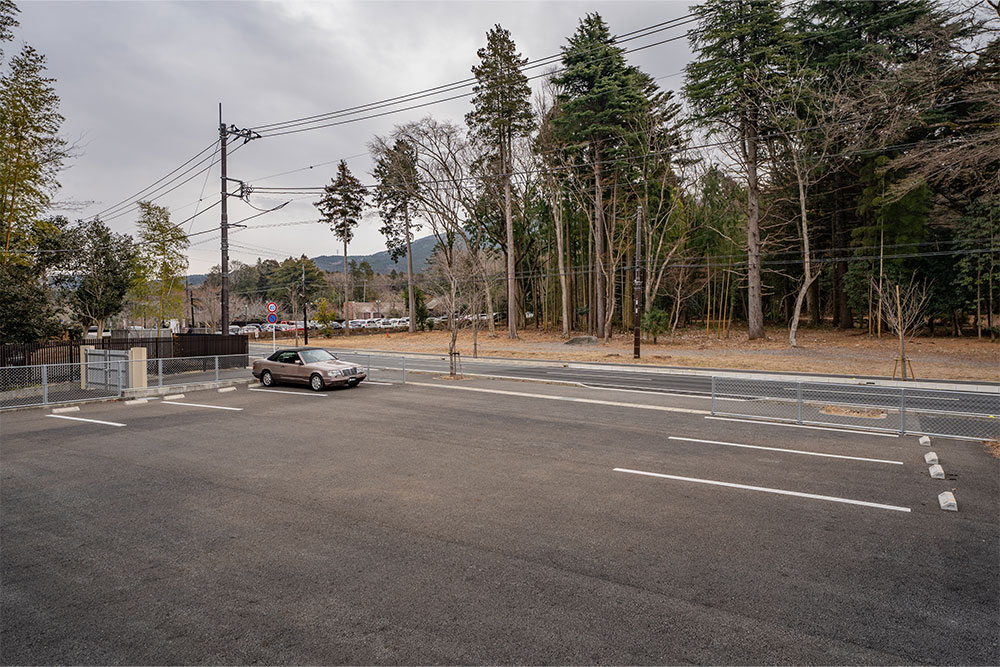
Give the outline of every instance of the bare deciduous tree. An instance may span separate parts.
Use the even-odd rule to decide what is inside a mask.
[[[902,366],[902,379],[906,380],[906,365],[908,361],[905,351],[905,339],[912,338],[920,326],[931,295],[930,283],[926,281],[918,282],[915,272],[907,285],[897,284],[880,286],[877,280],[871,279],[872,288],[886,306],[882,311],[884,322],[899,338],[899,362]]]

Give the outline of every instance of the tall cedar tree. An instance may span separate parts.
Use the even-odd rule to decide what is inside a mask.
[[[644,93],[652,83],[649,77],[625,61],[623,49],[617,47],[608,27],[599,14],[593,13],[581,20],[577,30],[562,50],[563,73],[552,79],[558,90],[556,98],[560,113],[553,119],[557,136],[565,146],[572,147],[585,165],[589,161],[594,183],[594,224],[593,235],[597,260],[596,285],[596,315],[598,336],[605,339],[612,333],[606,328],[607,284],[606,230],[603,191],[606,166],[625,148],[628,131],[633,122],[649,105]]]
[[[928,0],[883,0],[879,2],[843,2],[839,0],[815,0],[797,6],[791,18],[811,61],[821,75],[817,85],[829,88],[833,77],[847,78],[847,95],[859,99],[865,96],[866,86],[885,87],[901,63],[915,59],[928,46],[910,29],[930,16],[932,7]],[[830,193],[819,205],[821,215],[827,210],[826,220],[829,224],[829,247],[844,250],[850,245],[853,231],[862,225],[873,225],[878,206],[864,205],[863,186],[859,177],[879,159],[878,150],[884,139],[872,133],[871,152],[850,154],[828,165],[831,171],[826,179]],[[831,276],[831,300],[834,324],[842,328],[853,328],[854,320],[848,288],[848,261],[833,261]],[[884,100],[890,108],[867,107],[866,113],[891,117],[902,102],[898,99]],[[891,243],[892,229],[886,229],[886,243]],[[836,145],[831,153],[837,153],[841,147]],[[867,293],[867,279],[863,283]]]
[[[344,301],[343,315],[346,320],[349,316],[347,307],[348,291],[348,244],[353,239],[354,229],[358,226],[366,203],[367,193],[365,188],[349,169],[345,160],[341,160],[338,164],[336,177],[324,189],[324,194],[320,201],[314,203],[321,213],[321,221],[329,224],[337,239],[342,240],[344,251]],[[345,321],[344,333],[349,336],[349,327]]]
[[[384,150],[381,142],[371,147],[379,154],[373,173],[377,183],[374,193],[374,201],[383,223],[380,231],[385,238],[390,258],[395,262],[405,254],[407,261],[407,281],[409,330],[412,334],[416,329],[416,297],[414,289],[412,250],[412,234],[420,226],[411,223],[410,214],[416,193],[417,181],[417,156],[414,147],[404,140],[397,140],[391,148]]]
[[[166,207],[155,205],[148,201],[138,201],[141,214],[137,223],[139,240],[142,247],[140,263],[145,266],[139,270],[153,281],[157,295],[157,326],[162,326],[167,315],[181,314],[183,305],[183,293],[180,288],[188,265],[188,260],[185,252],[190,243],[181,226],[170,221],[169,211]]]
[[[471,69],[478,82],[474,87],[473,110],[465,116],[473,138],[489,159],[483,163],[496,165],[500,172],[503,188],[507,262],[508,330],[509,338],[517,338],[515,249],[511,194],[512,151],[514,139],[529,135],[534,128],[529,89],[526,77],[521,70],[528,61],[519,54],[509,32],[496,24],[487,34],[487,46],[477,51],[481,63]]]
[[[697,121],[710,129],[710,133],[722,133],[735,136],[747,182],[748,322],[750,340],[764,337],[761,277],[760,188],[758,173],[762,149],[761,133],[762,115],[758,106],[761,89],[772,85],[779,69],[773,65],[781,58],[787,34],[782,21],[780,0],[709,0],[693,9],[699,20],[698,28],[691,32],[690,42],[698,58],[686,67],[685,93],[691,103]]]

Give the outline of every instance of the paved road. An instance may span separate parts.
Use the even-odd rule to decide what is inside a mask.
[[[1,662],[94,664],[237,663],[302,664],[552,663],[567,664],[1000,664],[1000,562],[1000,481],[996,461],[978,443],[935,441],[949,480],[930,480],[917,439],[709,420],[703,414],[704,399],[487,380],[449,382],[423,377],[420,385],[369,385],[317,394],[299,388],[188,392],[183,404],[92,404],[71,415],[91,422],[49,417],[40,409],[0,416]],[[960,513],[941,512],[935,498],[943,489],[956,489]]]
[[[556,364],[544,365],[497,361],[479,361],[462,359],[463,372],[518,378],[581,383],[593,387],[704,395],[712,394],[712,378],[703,375],[628,369],[563,368]],[[923,389],[916,385],[906,389],[906,409],[916,411],[935,411],[976,415],[1000,415],[1000,384],[994,393],[961,391],[947,392]],[[801,396],[805,401],[896,409],[900,406],[901,391],[891,387],[877,386],[811,383],[801,387]],[[718,381],[715,394],[725,397],[795,401],[800,390],[793,375],[786,380],[777,381],[761,379],[727,379]],[[402,364],[398,355],[341,352],[342,356],[378,367],[400,369]],[[407,370],[448,372],[448,358],[424,356],[406,359]],[[270,352],[269,346],[259,350]]]

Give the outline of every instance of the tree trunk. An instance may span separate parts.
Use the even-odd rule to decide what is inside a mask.
[[[557,266],[559,277],[562,319],[562,338],[568,338],[570,329],[570,314],[569,293],[567,285],[567,278],[564,259],[563,222],[561,199],[557,189],[552,199],[557,251]]]
[[[508,334],[510,339],[517,339],[516,281],[515,270],[515,252],[510,183],[510,175],[506,165],[506,158],[504,158],[504,167],[505,171],[504,178],[505,218],[507,249],[507,287],[508,311],[507,315],[508,325]]]
[[[347,267],[348,257],[347,253],[348,245],[346,238],[343,243],[344,247],[343,265],[344,271],[344,317],[345,321],[344,332],[344,336],[349,336],[349,331],[350,319],[348,311],[349,296],[348,275],[348,269]]]
[[[789,343],[791,347],[797,347],[796,336],[796,332],[798,327],[803,301],[811,285],[819,276],[819,271],[810,278],[808,278],[808,281],[804,280],[797,296],[791,320],[789,338]]]
[[[600,153],[595,145],[593,153],[594,157],[593,167],[595,182],[595,228],[594,232],[596,267],[597,271],[595,289],[597,338],[606,339],[605,323],[607,278],[605,274],[605,225],[603,203],[602,171],[600,161]]]
[[[413,267],[411,238],[412,236],[409,221],[409,215],[408,206],[404,204],[404,221],[406,232],[407,256],[407,273],[408,295],[408,310],[409,320],[408,331],[413,334],[416,329],[415,294],[414,288]]]
[[[757,128],[753,122],[745,121],[744,128],[748,182],[748,214],[747,237],[748,259],[748,327],[750,341],[765,337],[763,321],[760,252],[759,205],[759,186],[757,170],[758,150]]]

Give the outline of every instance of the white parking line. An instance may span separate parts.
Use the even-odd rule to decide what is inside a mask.
[[[898,433],[889,433],[865,430],[858,428],[838,428],[819,426],[806,425],[783,422],[733,418],[714,416],[705,416],[706,420],[707,419],[774,426],[780,426],[820,430],[868,435],[886,437],[899,437]]]
[[[380,385],[389,386],[394,384],[396,383],[384,382],[380,382],[368,380],[363,383],[365,384],[372,385]]]
[[[738,443],[669,436],[668,439],[673,440],[733,447],[763,450],[795,454],[832,458],[870,462],[903,465],[903,461],[887,460],[821,453],[800,450],[751,445]]]
[[[184,406],[226,410],[235,411],[242,411],[244,408],[235,407],[221,406],[202,404],[198,404],[175,401],[162,402],[161,405],[179,405]]]
[[[326,397],[329,395],[315,392],[312,393],[293,391],[271,389],[257,388],[250,388],[249,391],[254,391],[272,393],[280,393],[300,396],[321,397]]]
[[[126,426],[126,424],[106,421],[61,415],[49,414],[48,417],[85,422],[120,427]]]
[[[474,392],[505,395],[539,399],[592,404],[619,407],[626,407],[657,411],[707,415],[707,411],[694,409],[663,406],[618,402],[553,395],[519,392],[471,387],[464,387],[417,382],[407,382],[413,385]]]
[[[621,468],[614,468],[614,472],[619,472],[681,481],[763,492],[781,495],[793,496],[839,503],[856,505],[909,513],[910,508],[845,498],[813,494],[763,487],[696,478],[687,477],[643,471]]]

